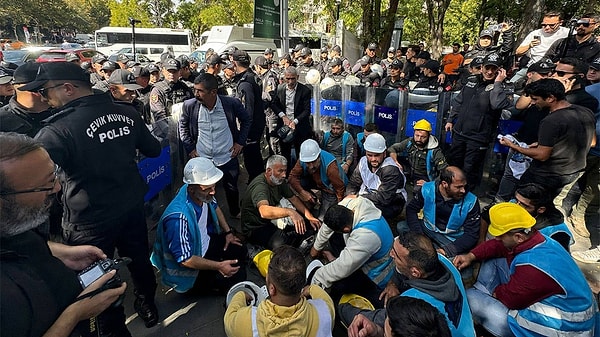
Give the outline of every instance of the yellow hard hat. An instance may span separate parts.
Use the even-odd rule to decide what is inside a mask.
[[[508,202],[504,202],[495,205],[489,209],[490,223],[488,230],[491,235],[497,237],[511,230],[518,229],[529,229],[535,225],[536,221],[525,209],[517,204]]]
[[[270,250],[264,250],[260,252],[253,258],[253,261],[260,273],[265,278],[268,272],[268,268],[272,255],[272,251]]]
[[[416,130],[421,130],[430,132],[432,131],[432,127],[430,123],[426,120],[424,119],[420,119],[422,120],[417,121],[414,126],[413,129]]]
[[[340,305],[344,303],[347,303],[351,305],[360,309],[367,310],[375,310],[375,309],[371,302],[367,299],[366,298],[356,294],[345,294],[340,298],[339,305]]]

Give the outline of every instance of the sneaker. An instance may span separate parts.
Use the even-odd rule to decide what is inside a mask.
[[[573,217],[574,216],[570,216],[566,219],[571,225],[573,229],[576,233],[582,237],[586,238],[590,238],[590,234],[585,225],[585,223],[582,219]]]
[[[158,315],[158,311],[156,306],[153,300],[143,295],[136,294],[136,298],[134,302],[134,308],[138,315],[144,322],[145,326],[148,328],[155,326],[158,322],[159,318]]]
[[[571,253],[572,257],[576,260],[585,263],[596,263],[600,262],[600,246],[597,247],[586,251],[578,251]]]

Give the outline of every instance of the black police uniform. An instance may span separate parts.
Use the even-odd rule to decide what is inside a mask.
[[[174,104],[181,103],[186,100],[194,97],[192,89],[182,81],[178,81],[172,84],[165,80],[163,80],[153,85],[150,96],[150,108],[155,121],[158,121],[171,115],[171,108]]]
[[[42,143],[52,159],[61,169],[59,176],[63,194],[63,241],[70,245],[90,244],[99,247],[107,256],[112,257],[116,247],[121,257],[129,257],[133,261],[128,265],[133,281],[135,295],[142,295],[147,299],[153,299],[157,284],[152,266],[149,261],[149,250],[146,220],[144,214],[144,197],[147,187],[134,160],[137,152],[149,157],[157,157],[162,149],[157,139],[153,137],[137,112],[130,106],[114,103],[108,93],[81,97],[63,106],[61,111],[47,120],[48,124],[37,134],[36,139]]]
[[[271,154],[281,154],[279,139],[274,133],[277,128],[277,122],[279,117],[275,114],[271,106],[274,102],[277,88],[279,84],[278,74],[271,69],[258,76],[259,82],[259,86],[261,90],[264,107],[266,124],[267,129],[266,138],[269,145]]]
[[[306,76],[308,72],[312,69],[317,69],[321,74],[320,64],[317,62],[311,59],[311,62],[307,64],[306,63],[302,63],[298,64],[297,68],[298,78],[298,82],[299,82],[306,85]]]
[[[0,108],[0,131],[5,132],[15,132],[28,135],[30,137],[34,137],[42,127],[42,121],[52,115],[53,111],[50,109],[37,113],[30,112],[16,101],[16,99],[13,95],[8,104]]]

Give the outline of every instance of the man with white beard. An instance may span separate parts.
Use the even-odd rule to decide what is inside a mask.
[[[61,189],[56,178],[57,168],[41,145],[25,135],[0,132],[0,265],[1,289],[0,306],[11,309],[0,312],[0,335],[27,334],[33,336],[49,335],[58,336],[67,336],[75,329],[84,336],[113,334],[118,335],[129,335],[126,326],[106,321],[101,313],[124,293],[127,284],[123,283],[117,288],[101,291],[92,296],[88,294],[97,290],[114,276],[114,272],[107,273],[83,291],[75,271],[84,269],[97,260],[106,258],[105,254],[97,247],[87,245],[71,246],[46,241],[34,229],[47,220],[49,208],[53,195]],[[99,315],[97,319],[78,323]],[[105,331],[103,326],[108,327],[111,331]]]
[[[310,211],[300,199],[294,194],[286,180],[287,159],[280,155],[274,155],[268,158],[265,172],[257,177],[249,184],[241,204],[242,233],[247,237],[249,243],[265,247],[272,250],[284,244],[298,247],[303,240],[314,233],[320,226],[320,221],[312,215]]]

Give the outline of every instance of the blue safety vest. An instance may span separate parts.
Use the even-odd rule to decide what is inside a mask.
[[[153,265],[161,272],[162,282],[166,285],[174,288],[175,292],[185,292],[192,288],[198,274],[198,270],[184,267],[179,264],[174,258],[169,250],[168,243],[164,241],[166,230],[164,220],[169,216],[175,214],[180,214],[188,221],[190,237],[189,241],[192,249],[192,255],[201,256],[202,246],[200,235],[200,230],[197,224],[198,222],[192,201],[188,200],[187,188],[188,184],[184,184],[180,189],[178,193],[165,210],[158,223],[156,234],[156,238],[150,259]],[[220,233],[216,212],[216,203],[208,203],[208,208],[210,212],[212,228],[209,231]]]
[[[447,235],[448,238],[453,241],[464,234],[464,230],[463,226],[468,214],[472,209],[477,201],[477,197],[470,192],[467,192],[462,201],[454,205],[445,230],[443,231],[436,226],[436,185],[435,181],[423,183],[421,191],[424,199],[423,214],[424,225],[431,231],[441,233]]]
[[[565,294],[552,295],[521,310],[509,310],[508,323],[511,330],[517,337],[522,336],[581,336],[592,337],[595,323],[598,318],[597,306],[593,299],[593,295],[584,276],[569,254],[556,241],[545,238],[545,241],[515,256],[510,266],[510,275],[515,272],[516,267],[525,265],[534,267],[550,277],[559,284]]]
[[[431,182],[437,178],[437,173],[435,169],[435,165],[433,157],[433,149],[426,149],[426,168],[428,177]],[[412,140],[409,140],[405,149],[402,155],[402,156],[407,157],[408,157],[408,151],[412,145]]]
[[[343,164],[344,158],[345,158],[347,154],[346,150],[347,148],[347,144],[350,136],[349,132],[345,131],[344,130],[342,137],[342,151],[341,159],[338,163]],[[323,140],[321,148],[326,149],[327,144],[329,139],[331,135],[330,131],[324,133],[324,137]]]
[[[358,156],[356,157],[361,157],[365,155],[364,144],[363,139],[365,138],[364,136],[364,132],[363,132],[356,134],[356,141],[358,148],[360,152]]]
[[[387,222],[382,216],[378,219],[364,222],[359,222],[353,229],[353,230],[361,228],[367,229],[375,233],[379,238],[381,242],[381,248],[371,256],[362,267],[363,270],[370,279],[382,289],[386,286],[395,271],[395,266],[390,256],[390,250],[392,249],[393,241],[393,235]]]
[[[415,288],[411,288],[402,293],[401,296],[405,296],[422,299],[432,305],[441,313],[445,316],[452,335],[454,337],[471,337],[475,336],[474,324],[469,306],[465,289],[460,274],[450,261],[442,255],[438,254],[438,258],[447,270],[451,273],[455,283],[458,287],[461,294],[462,306],[460,316],[457,323],[451,321],[446,310],[446,304],[429,294]]]
[[[327,151],[321,150],[320,153],[320,176],[321,180],[326,187],[330,189],[335,191],[327,175],[327,167],[335,160],[340,176],[340,178],[346,187],[347,183],[348,183],[348,179],[340,164],[338,163],[333,155]],[[303,170],[303,174],[306,175],[307,173],[307,167],[305,162],[300,161],[301,166]]]
[[[541,233],[550,238],[551,238],[552,235],[559,233],[564,233],[568,235],[570,239],[569,241],[569,245],[571,245],[575,243],[573,236],[571,232],[565,223],[564,222],[559,224],[543,227],[545,228],[539,229]]]

